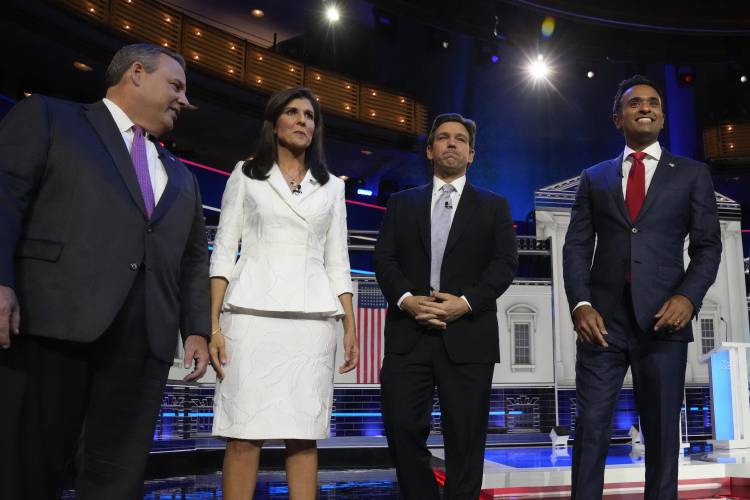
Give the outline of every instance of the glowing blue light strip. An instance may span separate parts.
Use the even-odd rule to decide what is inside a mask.
[[[382,412],[332,412],[332,416],[337,417],[382,417]],[[490,411],[489,416],[512,415],[520,415],[524,413],[523,411],[516,410],[507,412],[501,411]],[[213,417],[213,412],[188,412],[187,417]],[[165,412],[160,415],[163,417],[172,417],[185,416],[183,412]],[[440,416],[442,412],[436,411],[430,413],[433,416]]]

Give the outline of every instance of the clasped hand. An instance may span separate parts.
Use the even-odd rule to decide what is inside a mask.
[[[408,312],[419,324],[434,329],[443,329],[447,328],[447,324],[456,320],[470,311],[467,302],[460,297],[451,294],[439,292],[433,292],[432,296],[410,296],[404,299],[401,304],[402,309]]]

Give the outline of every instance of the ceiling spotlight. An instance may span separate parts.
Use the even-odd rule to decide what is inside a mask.
[[[260,18],[264,17],[265,14],[263,10],[255,8],[257,9],[251,9],[251,15],[256,18]]]
[[[747,75],[741,75],[740,77],[740,81],[741,83],[745,83],[749,80],[748,79]]]
[[[449,41],[447,40],[443,40],[442,42],[442,46],[444,49],[448,49],[449,45]]]
[[[550,72],[550,68],[549,67],[544,60],[543,56],[539,54],[536,60],[530,62],[527,68],[527,71],[534,81],[545,80],[548,76]]]
[[[325,16],[328,21],[332,23],[338,22],[340,19],[340,13],[338,7],[335,5],[331,5],[326,8],[325,12]]]
[[[590,70],[589,70],[586,75],[588,79],[593,79],[595,75],[594,71]]]
[[[93,70],[94,69],[90,66],[82,62],[78,61],[74,61],[73,64],[74,68],[80,71],[89,72]]]

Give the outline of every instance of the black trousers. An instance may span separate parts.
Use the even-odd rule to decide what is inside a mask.
[[[572,473],[572,498],[579,500],[597,500],[602,498],[606,454],[610,443],[612,416],[628,367],[631,369],[635,398],[646,449],[646,471],[645,500],[677,500],[678,456],[680,447],[679,419],[684,393],[684,385],[687,355],[687,343],[654,338],[654,333],[640,331],[634,316],[629,289],[625,289],[621,306],[606,325],[608,348],[603,348],[578,341],[576,368],[576,417]]]
[[[386,353],[381,370],[381,387],[382,411],[390,452],[396,465],[399,487],[402,497],[408,500],[427,500],[439,498],[439,490],[430,465],[431,455],[425,443],[429,434],[434,388],[437,387],[441,410],[441,420],[445,451],[446,481],[443,498],[450,499],[474,500],[479,497],[482,481],[484,453],[488,421],[490,391],[494,363],[456,364],[450,360],[440,333],[425,333],[410,352],[403,354]]]
[[[142,275],[137,281],[113,324],[98,340],[89,344],[22,335],[12,338],[11,349],[0,352],[0,397],[4,409],[0,413],[0,498],[7,500],[43,500],[60,498],[66,475],[75,467],[77,497],[81,499],[133,500],[142,498],[143,476],[154,427],[170,365],[151,356],[145,329],[145,299]]]

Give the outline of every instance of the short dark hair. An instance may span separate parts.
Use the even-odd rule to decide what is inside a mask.
[[[303,87],[294,87],[277,92],[270,97],[265,109],[260,134],[256,151],[249,160],[245,161],[242,168],[245,175],[253,179],[264,180],[269,177],[269,172],[277,158],[278,139],[274,131],[276,122],[288,103],[297,98],[307,99],[312,105],[315,128],[311,142],[305,153],[305,164],[317,182],[323,185],[327,183],[330,176],[326,164],[323,143],[323,122],[319,103],[310,89]]]
[[[663,110],[665,105],[664,100],[664,94],[658,84],[644,75],[637,74],[620,82],[615,97],[613,105],[613,114],[619,115],[622,111],[622,102],[621,104],[622,95],[629,89],[638,85],[646,85],[652,87],[659,95],[660,99],[662,102],[662,108]]]
[[[163,54],[173,59],[178,62],[184,71],[186,68],[185,60],[181,55],[161,46],[144,43],[125,45],[117,51],[113,57],[105,73],[105,82],[108,88],[112,87],[118,84],[127,70],[129,69],[134,62],[140,62],[147,73],[151,73],[157,69],[159,56]]]
[[[444,122],[456,122],[462,124],[467,129],[469,136],[469,144],[472,149],[474,149],[477,129],[476,123],[472,120],[464,117],[460,114],[456,113],[444,113],[446,114],[441,114],[435,117],[430,131],[427,138],[426,143],[429,147],[433,145],[436,131]]]

